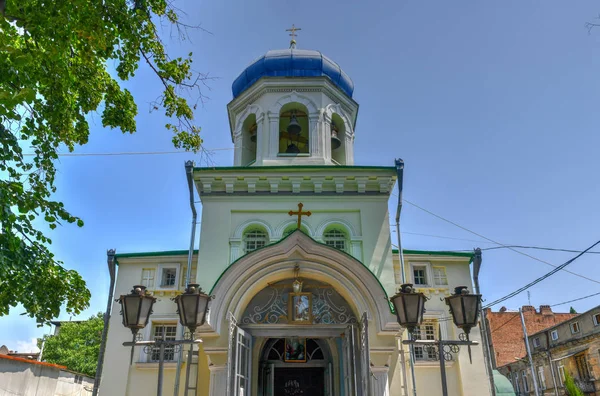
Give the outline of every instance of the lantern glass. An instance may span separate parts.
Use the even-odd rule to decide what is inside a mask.
[[[203,293],[197,284],[190,284],[185,293],[180,295],[175,298],[178,308],[178,312],[180,317],[180,321],[182,325],[189,328],[191,332],[195,331],[196,327],[203,325],[205,322],[208,305],[211,297]]]
[[[466,288],[467,287],[458,287],[454,295],[446,298],[447,303],[450,307],[454,322],[456,326],[463,329],[468,332],[473,327],[477,325],[481,302],[481,295],[475,294],[470,294]]]
[[[426,299],[423,293],[415,293],[407,290],[412,290],[412,288],[406,288],[404,284],[401,291],[391,298],[393,304],[396,312],[398,321],[401,326],[409,328],[413,328],[421,324],[423,319],[425,299]]]
[[[133,333],[135,333],[146,326],[149,320],[153,305],[156,300],[154,297],[145,294],[145,286],[136,285],[130,294],[120,296],[119,300],[122,309],[123,323],[124,326],[131,329]]]

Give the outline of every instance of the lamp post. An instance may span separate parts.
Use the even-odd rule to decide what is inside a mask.
[[[438,340],[414,340],[414,328],[422,324],[426,298],[424,294],[415,292],[412,284],[403,284],[397,294],[390,298],[396,312],[398,323],[409,330],[410,340],[403,341],[404,344],[412,346],[417,345],[427,347],[437,347],[440,364],[440,368],[443,396],[448,396],[445,366],[446,354],[444,350],[445,345],[452,351],[457,353],[461,344],[469,347],[469,355],[471,359],[470,346],[479,344],[469,340],[468,335],[470,331],[477,323],[481,301],[481,295],[475,294],[470,294],[466,286],[456,287],[453,295],[445,299],[446,303],[450,308],[454,323],[465,332],[465,340],[442,340],[442,333],[440,328]]]
[[[142,346],[159,348],[159,359],[157,391],[157,396],[162,396],[165,348],[169,346],[200,343],[202,340],[194,340],[194,333],[196,328],[204,324],[208,310],[208,305],[212,297],[202,292],[198,284],[190,284],[184,293],[173,299],[177,305],[181,324],[189,329],[191,335],[190,340],[166,340],[166,332],[162,332],[164,338],[152,341],[135,341],[136,334],[148,324],[156,298],[146,293],[146,286],[135,285],[129,295],[121,295],[117,301],[121,304],[121,314],[123,318],[123,325],[132,331],[134,341],[122,343],[126,346]],[[188,366],[192,361],[188,359]]]

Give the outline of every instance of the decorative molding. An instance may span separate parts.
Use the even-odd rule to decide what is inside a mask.
[[[355,178],[357,185],[357,189],[358,193],[362,194],[366,192],[366,184],[367,186],[368,177],[364,176],[365,177],[357,177]]]
[[[361,235],[357,232],[355,227],[349,222],[341,218],[331,218],[324,221],[317,226],[315,230],[315,234],[321,238],[326,229],[332,226],[339,226],[347,231],[348,235],[351,239],[361,238]]]
[[[344,192],[344,184],[346,180],[346,177],[336,177],[334,178],[335,186],[335,192],[339,194]]]
[[[256,183],[257,183],[259,179],[257,178],[247,178],[243,180],[247,183],[248,193],[256,193]]]
[[[318,117],[318,107],[316,103],[310,98],[304,95],[298,94],[297,90],[293,90],[290,94],[282,95],[269,110],[270,113],[274,113],[279,116],[281,109],[285,104],[292,103],[299,103],[305,106],[309,113],[309,117],[316,114]]]
[[[286,229],[292,226],[297,226],[297,220],[293,219],[289,219],[282,222],[275,228],[274,233],[274,240],[278,240],[282,238],[284,233]],[[301,226],[306,229],[311,237],[315,234],[312,228],[306,222],[302,221]]]
[[[243,236],[244,231],[249,227],[257,225],[264,228],[268,232],[269,241],[273,240],[274,233],[272,227],[267,223],[260,219],[250,219],[237,226],[233,234],[230,239],[230,241],[241,240]]]

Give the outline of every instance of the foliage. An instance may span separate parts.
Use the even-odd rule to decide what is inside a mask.
[[[78,272],[65,269],[47,247],[52,241],[35,226],[37,220],[53,229],[64,223],[76,223],[80,228],[84,222],[67,211],[63,203],[52,200],[56,170],[55,165],[60,150],[73,151],[76,145],[87,144],[89,135],[88,115],[99,112],[103,127],[118,128],[124,133],[136,132],[137,107],[131,93],[120,86],[118,82],[133,78],[140,64],[146,64],[154,74],[163,91],[153,104],[154,111],[162,108],[171,121],[165,127],[173,133],[174,147],[195,151],[201,148],[200,129],[194,124],[193,114],[196,104],[189,104],[183,96],[189,94],[197,101],[203,98],[200,88],[208,77],[192,70],[192,56],[170,58],[157,32],[157,25],[176,27],[180,40],[185,38],[187,25],[180,22],[177,10],[166,0],[57,0],[50,2],[39,0],[0,0],[0,164],[0,316],[8,314],[11,307],[21,303],[27,313],[41,324],[59,315],[61,307],[65,303],[67,313],[78,314],[89,305],[90,293]],[[23,149],[33,153],[33,157],[25,157]],[[108,70],[115,66],[114,78]]]
[[[45,362],[53,363],[65,366],[70,370],[84,374],[93,377],[95,376],[103,326],[103,314],[99,313],[88,320],[79,322],[62,322],[57,335],[46,335],[42,338],[38,340],[38,347],[41,349],[43,343],[42,357]]]
[[[585,396],[583,392],[577,385],[571,375],[566,371],[565,372],[565,383],[564,383],[566,391],[569,396]]]
[[[571,305],[569,312],[571,314],[577,314],[577,312]]]

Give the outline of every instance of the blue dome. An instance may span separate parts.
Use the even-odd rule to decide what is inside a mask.
[[[339,65],[328,58],[318,51],[310,50],[287,49],[283,50],[275,50],[269,51],[246,68],[232,84],[233,98],[237,97],[262,77],[311,77],[326,76],[339,88],[349,96],[352,97],[354,85],[349,76],[341,69]]]

